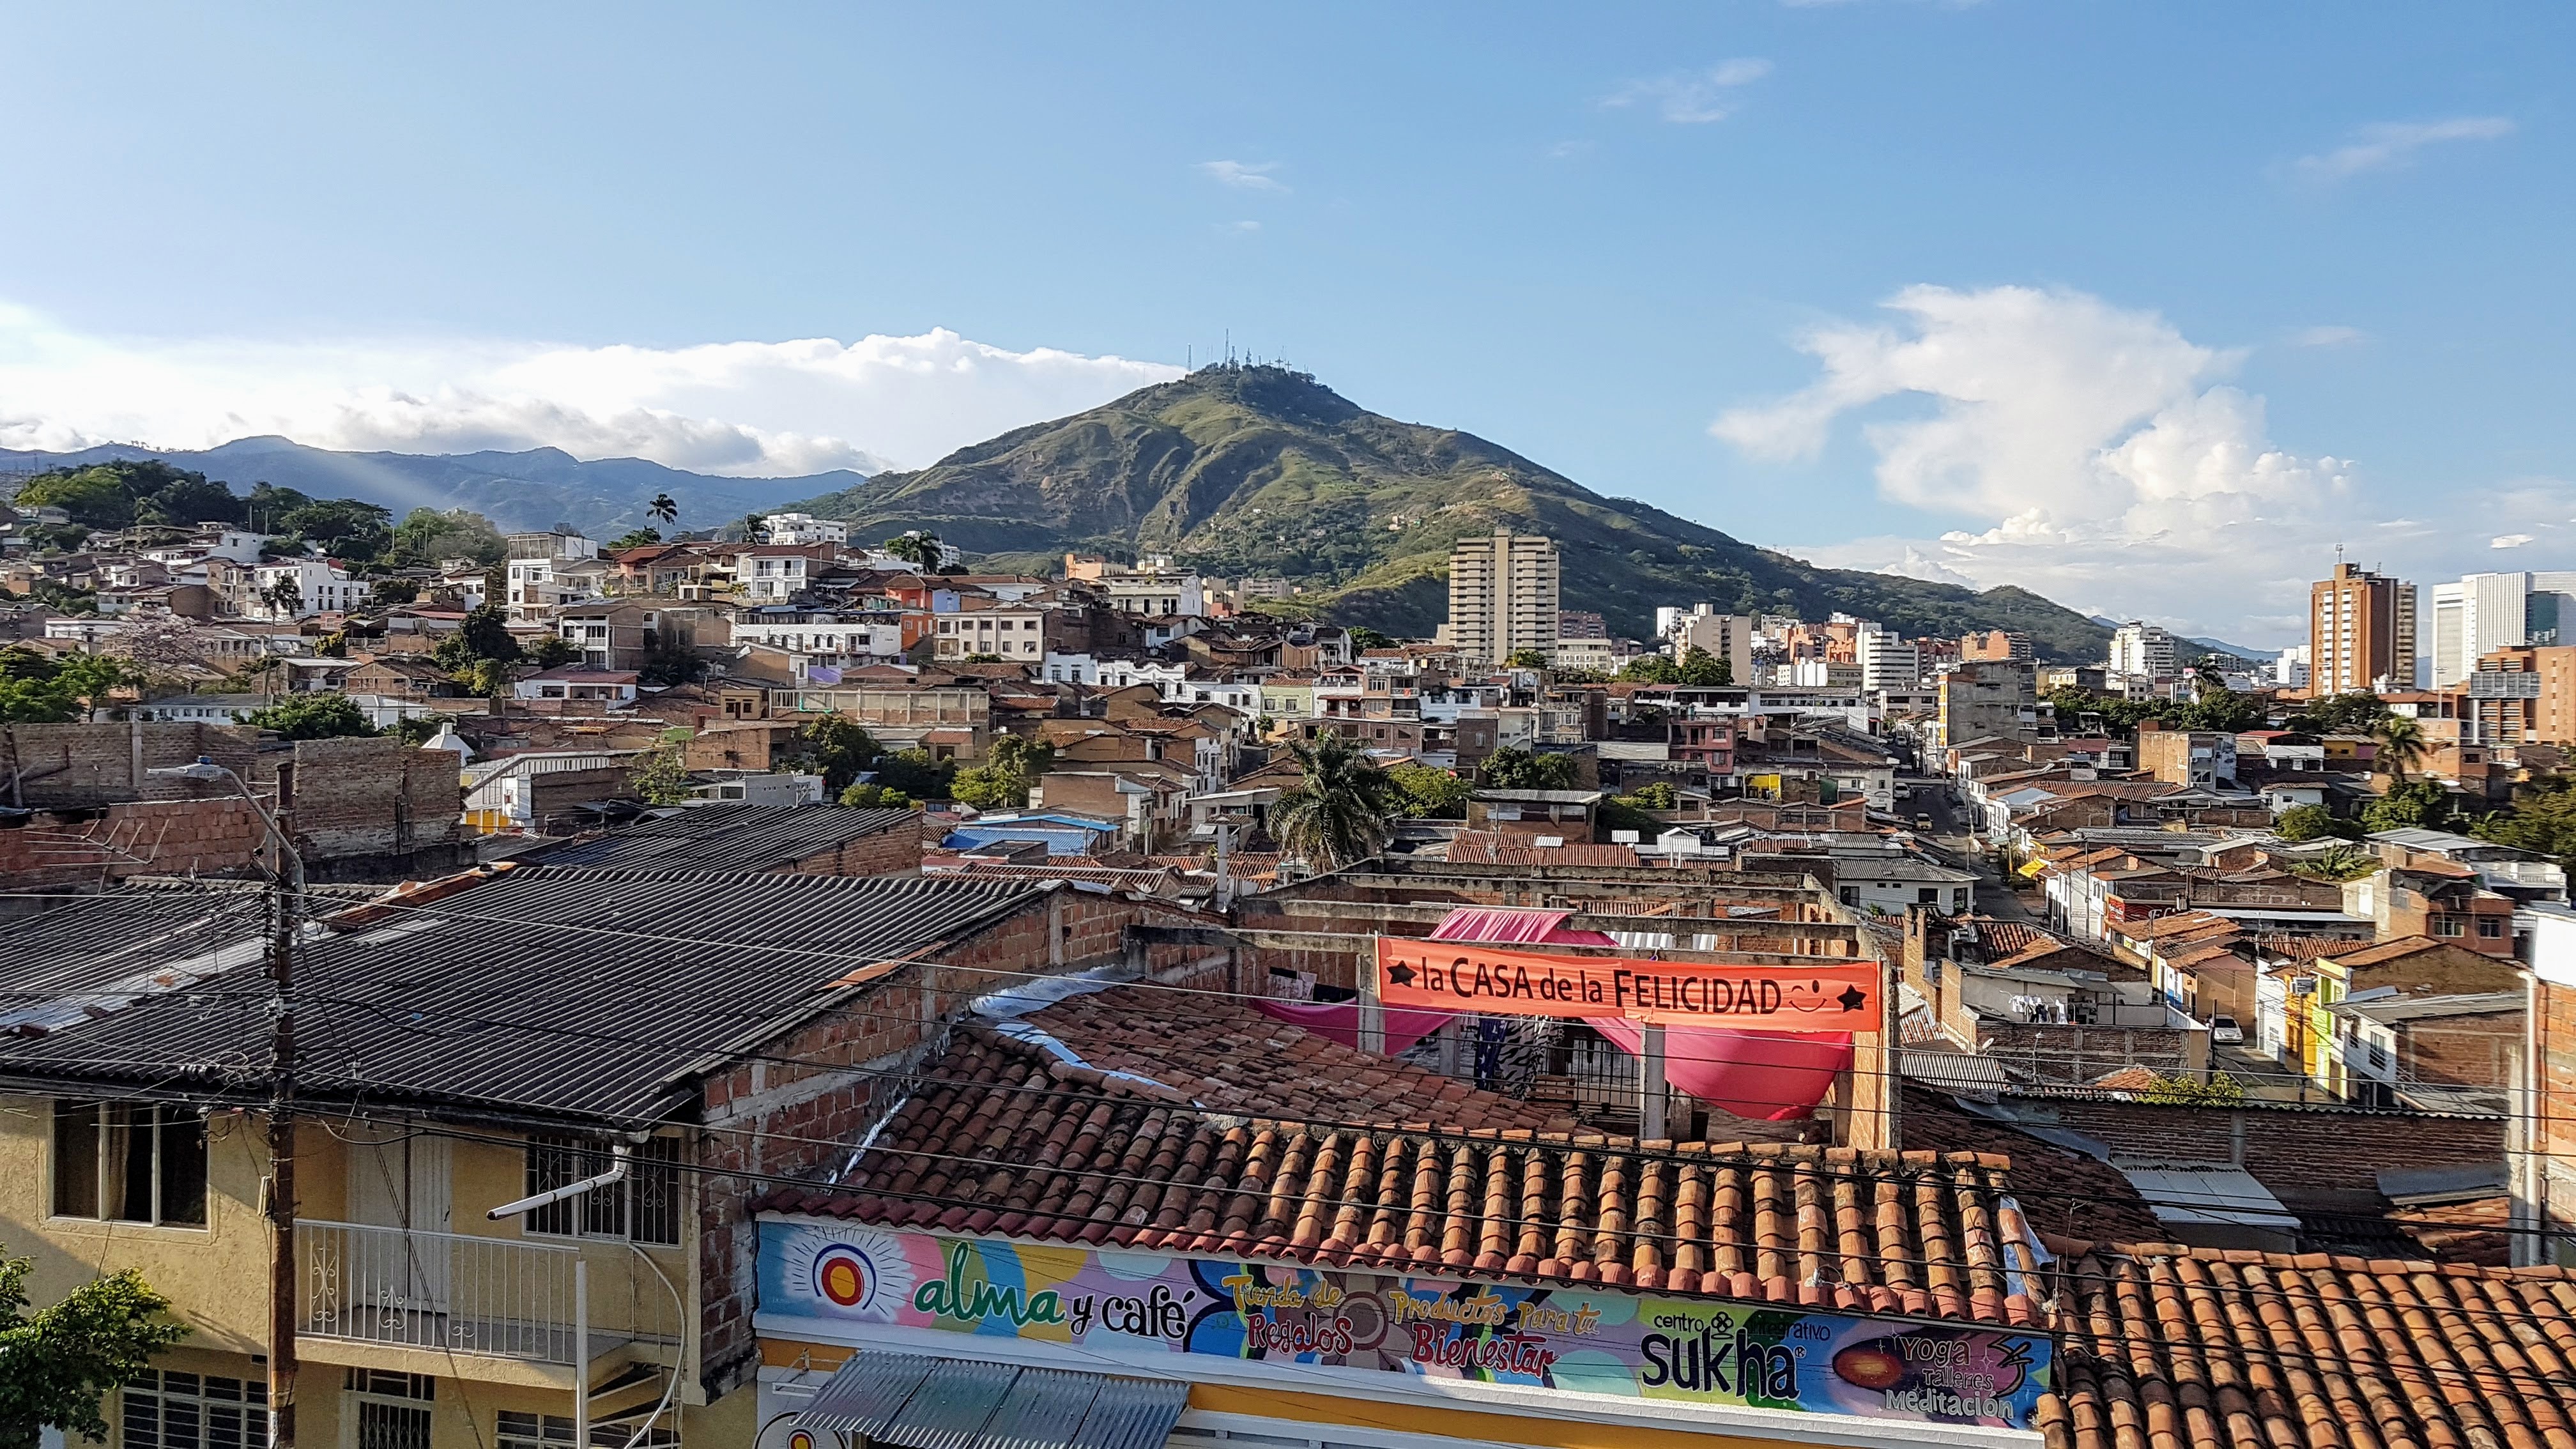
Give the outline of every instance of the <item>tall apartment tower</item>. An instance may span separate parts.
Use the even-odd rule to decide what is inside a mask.
[[[2559,646],[2576,642],[2576,570],[2470,574],[2456,582],[2431,585],[2433,688],[2453,688],[2467,680],[2485,656],[2501,648]]]
[[[2340,562],[2330,579],[2313,583],[2311,600],[2310,689],[2312,696],[2389,688],[2410,690],[2415,686],[2417,650],[2417,591],[2413,585]]]
[[[1499,529],[1495,533],[1461,538],[1452,550],[1449,580],[1449,640],[1467,660],[1498,665],[1523,648],[1552,654],[1559,639],[1560,583],[1558,548],[1551,538]]]

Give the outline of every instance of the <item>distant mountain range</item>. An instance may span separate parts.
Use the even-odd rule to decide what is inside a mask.
[[[738,520],[752,511],[773,511],[785,500],[859,484],[866,475],[846,470],[789,478],[725,478],[693,473],[634,458],[581,461],[555,448],[453,455],[339,452],[303,445],[277,436],[243,438],[204,451],[177,451],[113,445],[65,453],[0,450],[0,472],[33,471],[119,459],[160,459],[243,489],[262,481],[315,496],[353,498],[387,507],[399,517],[415,508],[469,509],[487,516],[506,531],[537,530],[564,524],[602,541],[653,523],[646,504],[665,490],[680,507],[680,528],[707,528]]]
[[[2260,661],[2275,658],[2280,651],[2276,648],[2262,648],[2233,644],[2217,639],[2178,635],[2182,643],[2196,645],[2205,650],[2230,655],[2251,661]],[[2091,620],[2106,629],[2115,629],[2123,622],[2095,614]]]
[[[1481,437],[1371,414],[1304,375],[1274,367],[1223,366],[1146,388],[1084,413],[1015,430],[912,472],[890,472],[797,502],[795,508],[856,523],[854,538],[920,528],[1003,566],[1038,567],[1067,551],[1166,552],[1209,574],[1285,577],[1307,588],[1297,602],[1337,621],[1426,636],[1445,619],[1446,559],[1457,538],[1502,526],[1550,535],[1560,543],[1563,607],[1602,613],[1620,635],[1647,635],[1655,605],[1709,602],[1724,611],[1793,612],[1817,620],[1839,611],[1881,621],[1909,635],[1957,635],[1975,627],[2026,630],[2048,660],[2101,660],[2110,631],[2083,615],[2014,586],[1978,591],[1895,576],[1820,568],[1632,500],[1607,498]]]

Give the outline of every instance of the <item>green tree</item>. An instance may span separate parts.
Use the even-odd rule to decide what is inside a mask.
[[[2376,695],[2366,692],[2346,692],[2311,701],[2286,719],[2285,727],[2303,733],[2374,733],[2380,720],[2389,714],[2387,707]]]
[[[647,642],[645,653],[638,670],[639,682],[648,685],[665,687],[693,682],[706,674],[709,665],[691,646],[679,640],[668,628],[654,632]]]
[[[691,780],[680,753],[676,748],[663,748],[652,751],[641,757],[628,773],[629,784],[638,796],[648,804],[665,806],[684,804],[690,797]]]
[[[138,498],[137,521],[163,523],[182,527],[202,523],[238,524],[246,520],[246,502],[225,484],[209,481],[199,474],[187,473],[156,492]]]
[[[1619,681],[1653,684],[1670,685],[1683,683],[1681,669],[1670,657],[1660,654],[1637,657],[1621,668],[1616,676]]]
[[[557,634],[537,636],[522,648],[521,658],[538,669],[549,669],[576,662],[582,658],[582,651],[570,641]]]
[[[1633,810],[1669,811],[1678,808],[1679,800],[1677,788],[1669,782],[1655,780],[1634,791],[1613,797]]]
[[[1571,756],[1560,754],[1534,754],[1518,747],[1508,747],[1497,751],[1486,759],[1480,771],[1481,782],[1488,789],[1572,789],[1578,781],[1578,766]]]
[[[658,492],[648,505],[648,513],[665,527],[675,526],[679,513],[679,506],[668,492]]]
[[[2385,794],[2364,807],[2361,820],[2366,831],[2375,832],[2408,828],[2439,829],[2447,823],[2451,813],[2446,789],[2436,781],[2420,780],[2393,784]]]
[[[2334,817],[2323,805],[2298,805],[2282,813],[2275,823],[2275,832],[2289,843],[2303,843],[2336,834]]]
[[[385,732],[409,746],[419,747],[435,736],[446,722],[442,717],[434,714],[402,716]]]
[[[1351,648],[1355,653],[1370,650],[1395,648],[1399,642],[1395,637],[1377,629],[1365,626],[1349,626],[1345,631]]]
[[[2193,686],[2196,698],[2204,699],[2210,696],[2227,692],[2224,673],[2215,655],[2202,657],[2192,668]]]
[[[955,771],[954,763],[936,760],[928,750],[916,747],[878,755],[868,768],[876,775],[875,783],[919,800],[949,798]]]
[[[138,497],[152,495],[190,476],[157,461],[128,462],[120,460],[73,469],[62,469],[41,473],[22,486],[15,498],[21,508],[48,506],[63,508],[76,524],[98,529],[122,529],[136,522]]]
[[[2378,720],[2372,730],[2378,745],[2374,764],[2385,769],[2401,784],[2407,780],[2410,771],[2420,765],[2428,751],[2426,738],[2420,724],[2412,717],[2390,714]]]
[[[506,611],[498,605],[487,603],[467,612],[456,631],[441,639],[433,651],[433,659],[440,667],[453,673],[462,671],[477,661],[517,662],[522,656],[521,647],[508,629]]]
[[[2556,857],[2564,867],[2576,872],[2576,777],[2545,776],[2520,789],[2510,808],[2485,816],[2470,827],[2469,833],[2480,839]]]
[[[801,771],[822,775],[827,792],[839,795],[884,752],[866,729],[847,717],[835,714],[808,721],[797,729],[789,752]]]
[[[1463,818],[1466,804],[1473,791],[1472,784],[1451,771],[1414,763],[1393,766],[1385,772],[1398,794],[1403,814],[1416,817],[1451,819]]]
[[[978,809],[1015,808],[1027,805],[1032,782],[1051,766],[1054,747],[1008,734],[995,737],[989,760],[981,766],[957,772],[951,786],[952,799]]]
[[[2237,733],[2260,727],[2267,720],[2263,706],[2250,697],[2221,688],[2204,692],[2195,700],[2178,708],[2176,712],[2176,727]]]
[[[301,542],[319,547],[325,553],[336,558],[365,561],[377,558],[390,544],[394,519],[389,509],[352,499],[315,500],[285,513],[278,521]]]
[[[655,545],[662,542],[662,536],[657,530],[650,528],[635,528],[610,541],[606,546],[607,550],[614,551]]]
[[[912,797],[883,785],[872,783],[853,784],[839,794],[838,801],[844,807],[913,809],[918,803]]]
[[[1549,661],[1549,656],[1544,652],[1534,648],[1522,648],[1511,653],[1505,661],[1505,667],[1513,669],[1544,669]]]
[[[1357,743],[1333,732],[1305,742],[1291,742],[1289,749],[1300,768],[1300,779],[1282,792],[1269,815],[1269,831],[1287,852],[1297,856],[1313,869],[1330,871],[1375,853],[1389,836],[1387,821],[1395,788],[1385,773]]]
[[[131,1269],[90,1281],[54,1305],[33,1311],[26,1285],[32,1259],[0,1259],[0,1449],[37,1449],[42,1428],[51,1425],[94,1442],[106,1441],[109,1430],[99,1407],[102,1396],[139,1375],[158,1354],[179,1342],[189,1330],[166,1317],[170,1303]]]
[[[15,646],[0,650],[0,723],[71,723],[103,704],[114,689],[135,681],[124,662],[108,656],[83,655],[55,658],[34,650]]]
[[[507,541],[490,519],[465,509],[443,511],[419,507],[411,512],[393,529],[382,558],[391,565],[435,566],[452,559],[465,559],[489,569],[507,558]]]
[[[1716,658],[1703,648],[1694,645],[1687,647],[1677,667],[1678,682],[1687,686],[1712,686],[1732,683],[1731,664]]]
[[[2375,873],[2381,866],[2376,856],[2353,845],[2340,844],[2328,848],[2310,859],[2296,862],[2289,867],[2292,873],[2327,882],[2339,883]]]
[[[250,713],[246,722],[259,728],[274,731],[286,740],[313,740],[378,734],[357,705],[344,694],[315,692],[292,695],[274,705]]]

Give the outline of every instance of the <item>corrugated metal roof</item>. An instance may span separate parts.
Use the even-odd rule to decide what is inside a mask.
[[[798,1417],[798,1426],[928,1449],[1160,1449],[1187,1402],[1187,1381],[1161,1380],[864,1350],[847,1360]]]
[[[671,1083],[723,1041],[756,1035],[814,1010],[851,971],[928,950],[1043,898],[1040,889],[1001,883],[688,871],[613,871],[521,866],[479,885],[415,905],[379,905],[366,923],[307,941],[299,951],[301,1089],[310,1095],[431,1100],[629,1121],[660,1115]],[[159,993],[46,1035],[0,1040],[0,1076],[237,1085],[264,1062],[267,1021],[255,954],[246,963],[192,990]],[[119,895],[58,910],[65,931],[93,912],[113,922]],[[193,938],[169,947],[173,961],[205,947]],[[258,939],[255,914],[240,920],[238,938]]]
[[[872,834],[916,824],[921,816],[916,810],[825,805],[773,806],[718,804],[687,807],[668,815],[640,820],[625,828],[542,847],[516,857],[523,862],[611,869],[704,869],[753,871],[803,860]]]

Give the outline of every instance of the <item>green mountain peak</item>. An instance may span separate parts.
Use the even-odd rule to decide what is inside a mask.
[[[1893,576],[1818,568],[1632,500],[1607,498],[1474,434],[1393,420],[1363,409],[1303,373],[1271,365],[1217,365],[1127,395],[1083,413],[1014,430],[909,473],[887,473],[791,507],[854,522],[854,540],[925,528],[958,547],[1023,568],[1064,552],[1164,552],[1209,575],[1284,577],[1305,587],[1297,602],[1337,621],[1426,636],[1445,616],[1445,564],[1458,537],[1501,527],[1553,536],[1561,548],[1564,608],[1601,612],[1620,634],[1644,636],[1656,605],[1708,603],[1731,612],[1854,613],[1913,635],[1956,635],[1974,627],[2026,630],[2047,659],[2100,659],[2109,632],[2085,617],[2015,587],[1976,591]]]

